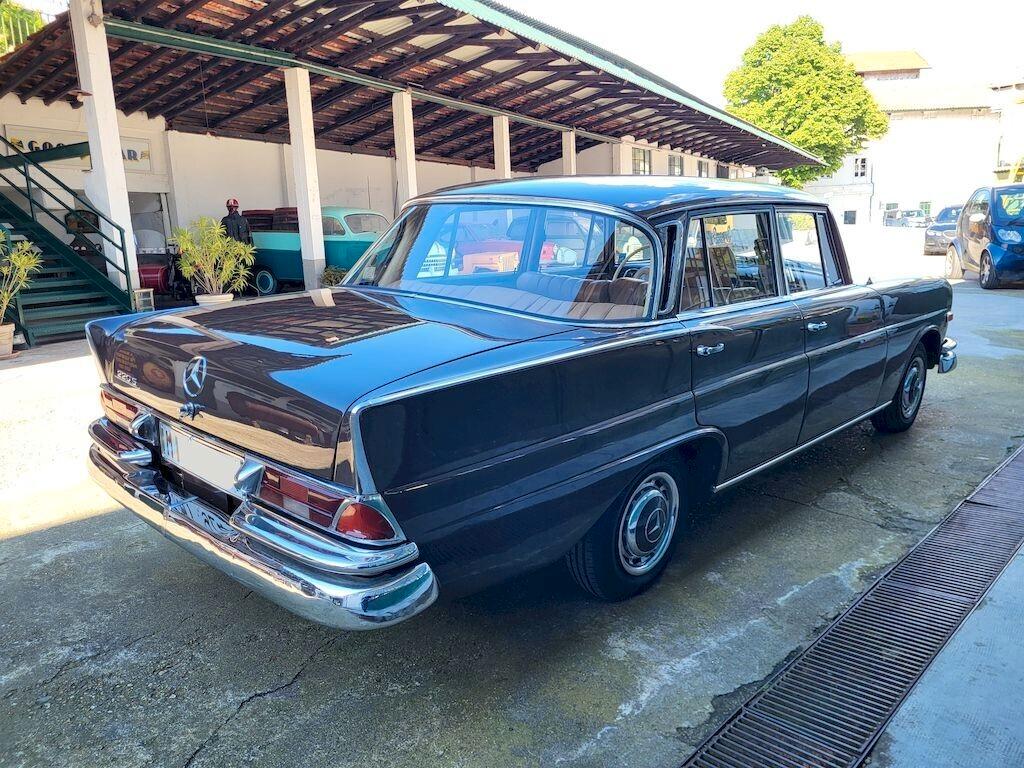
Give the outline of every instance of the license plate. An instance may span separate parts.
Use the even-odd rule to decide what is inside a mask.
[[[215,488],[238,496],[234,488],[235,477],[243,462],[243,457],[214,446],[183,431],[161,422],[160,427],[161,452],[163,460],[194,476]]]

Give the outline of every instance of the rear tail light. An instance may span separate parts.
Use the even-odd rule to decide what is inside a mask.
[[[347,537],[365,541],[390,541],[396,537],[396,531],[384,515],[370,505],[352,500],[314,483],[268,466],[264,471],[257,497],[261,500],[306,519],[320,527],[334,530]]]
[[[100,391],[100,400],[104,413],[110,421],[127,430],[129,429],[132,422],[139,413],[139,408],[133,404],[116,396],[105,390]]]

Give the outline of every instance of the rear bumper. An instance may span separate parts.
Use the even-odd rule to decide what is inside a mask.
[[[957,342],[951,339],[947,339],[943,342],[940,354],[937,369],[939,373],[948,373],[954,370],[957,366],[957,356],[955,350],[957,346]]]
[[[417,556],[415,545],[408,543],[396,548],[369,552],[370,557],[354,559],[351,548],[330,546],[331,541],[245,501],[229,520],[200,500],[166,483],[158,472],[118,458],[118,447],[103,443],[105,429],[90,429],[94,442],[89,453],[89,471],[93,479],[116,500],[181,547],[282,607],[313,621],[338,629],[359,630],[383,627],[408,619],[430,606],[439,594],[435,577],[427,563],[407,564]],[[353,570],[365,575],[350,575]]]

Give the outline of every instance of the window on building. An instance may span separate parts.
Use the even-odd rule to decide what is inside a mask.
[[[919,205],[920,210],[927,216],[931,215],[932,201],[922,201]]]
[[[846,210],[843,214],[843,220],[844,224],[848,225],[852,225],[856,224],[857,218],[857,214],[856,210]]]
[[[669,155],[668,160],[668,174],[671,176],[683,176],[683,157],[676,155]]]
[[[702,178],[709,177],[710,173],[710,168],[709,161],[705,160],[698,160],[697,167],[698,172],[697,176]]]
[[[730,178],[730,170],[728,166],[719,162],[716,167],[716,177],[720,179],[726,179]]]
[[[642,148],[634,147],[632,151],[632,171],[634,175],[649,175],[652,173],[651,154],[651,150]]]
[[[714,306],[726,305],[778,295],[770,242],[769,214],[765,213],[742,213],[707,217],[703,219],[703,230],[708,259],[712,299]]]
[[[863,157],[858,157],[854,159],[854,178],[862,178],[867,176],[867,158]]]

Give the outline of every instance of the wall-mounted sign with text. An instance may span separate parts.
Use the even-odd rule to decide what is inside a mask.
[[[80,143],[88,141],[86,133],[6,124],[4,128],[5,138],[24,153]],[[121,149],[126,171],[152,172],[152,164],[149,140],[126,137],[121,137]],[[78,158],[68,158],[52,161],[52,165],[87,169],[92,167],[88,155]]]

